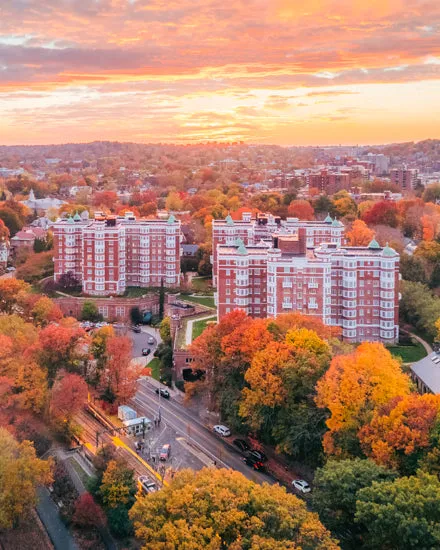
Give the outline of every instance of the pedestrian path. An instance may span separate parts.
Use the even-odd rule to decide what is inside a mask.
[[[188,320],[186,327],[185,342],[186,346],[189,346],[192,342],[193,324],[196,322],[208,319],[212,319],[215,317],[211,312],[211,314]]]
[[[51,498],[49,492],[46,488],[41,487],[37,491],[39,500],[37,506],[37,512],[48,533],[51,540],[56,550],[79,550],[72,536],[60,518],[58,508]]]

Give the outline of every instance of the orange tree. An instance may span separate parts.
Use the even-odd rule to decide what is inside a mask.
[[[402,371],[399,364],[382,344],[376,343],[362,343],[353,353],[334,357],[329,369],[317,384],[317,391],[316,402],[318,406],[327,409],[329,413],[329,417],[326,422],[329,430],[324,437],[324,450],[329,455],[349,456],[361,454],[358,433],[361,428],[371,420],[375,411],[394,397],[401,396],[408,394],[410,389],[410,380]]]

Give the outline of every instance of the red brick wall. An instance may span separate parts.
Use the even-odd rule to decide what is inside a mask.
[[[65,315],[80,318],[83,305],[85,301],[91,301],[100,309],[103,315],[105,320],[130,321],[130,312],[131,308],[137,306],[142,311],[151,311],[154,313],[159,313],[159,295],[155,293],[141,298],[123,298],[119,297],[107,298],[102,298],[94,297],[90,298],[82,297],[61,297],[54,300],[59,306]],[[166,314],[168,308],[166,303],[165,306]]]

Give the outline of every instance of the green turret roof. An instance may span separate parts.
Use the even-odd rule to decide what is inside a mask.
[[[368,246],[368,248],[373,249],[380,249],[380,245],[379,244],[375,239],[372,239]]]
[[[81,221],[81,216],[77,213],[79,212],[76,212],[73,218],[74,221]]]
[[[232,217],[228,214],[225,219],[226,223],[229,225],[233,225],[234,223]]]
[[[171,214],[168,219],[167,222],[169,224],[171,224],[175,223],[176,220],[174,215],[172,214]]]
[[[247,255],[248,253],[246,248],[243,242],[240,242],[242,243],[238,246],[237,253],[241,255]]]
[[[387,242],[386,245],[383,250],[383,252],[382,252],[384,256],[394,256],[396,255],[396,251],[387,245],[389,244]]]
[[[324,221],[326,223],[327,223],[331,224],[333,220],[332,219],[330,215],[328,213],[327,216]]]
[[[67,220],[67,223],[72,224],[74,223],[74,221],[71,215],[70,215]]]

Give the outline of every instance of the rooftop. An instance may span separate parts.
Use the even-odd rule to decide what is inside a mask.
[[[427,387],[435,394],[440,394],[440,354],[434,352],[410,366],[411,370],[424,384]]]

